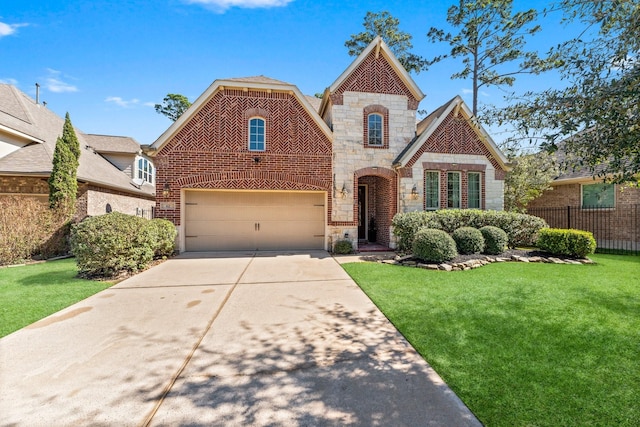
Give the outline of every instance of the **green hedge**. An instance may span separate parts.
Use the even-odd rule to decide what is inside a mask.
[[[501,229],[507,233],[509,247],[524,246],[534,246],[537,240],[537,231],[549,226],[543,219],[530,215],[513,212],[470,209],[448,209],[434,211],[419,211],[396,214],[392,222],[393,231],[398,239],[398,249],[403,250],[410,250],[415,236],[418,230],[423,227],[439,229],[451,234],[460,227],[466,227],[481,228],[485,226],[493,226]]]
[[[483,236],[485,241],[485,246],[484,253],[491,255],[497,255],[503,253],[507,249],[508,243],[508,237],[506,233],[501,229],[497,227],[491,226],[485,226],[479,229]]]
[[[84,276],[93,277],[111,277],[116,276],[122,272],[135,272],[146,269],[155,256],[166,256],[172,254],[175,236],[175,227],[170,222],[162,220],[149,220],[138,217],[117,212],[89,218],[73,227],[71,238],[71,247],[77,261],[79,273]]]
[[[416,234],[412,245],[413,255],[417,258],[427,262],[434,262],[439,263],[448,261],[454,258],[458,255],[455,242],[449,234],[441,230],[426,228],[420,229]]]
[[[353,252],[353,246],[350,240],[340,240],[335,243],[333,250],[335,254],[349,254]]]
[[[579,257],[584,257],[595,252],[596,246],[596,241],[591,232],[571,229],[560,229],[544,228],[539,231],[539,237],[537,243],[538,248],[544,251],[557,255],[565,255]]]
[[[478,229],[471,227],[462,227],[457,229],[452,233],[452,237],[456,243],[457,249],[460,254],[478,254],[484,251],[485,245],[484,237]]]

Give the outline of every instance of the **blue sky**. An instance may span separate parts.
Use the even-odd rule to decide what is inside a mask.
[[[429,43],[425,35],[431,26],[446,28],[446,11],[452,1],[348,1],[270,0],[82,0],[28,1],[0,0],[0,82],[13,84],[35,99],[35,82],[41,84],[40,99],[61,116],[69,112],[74,125],[86,133],[133,136],[141,144],[151,144],[172,122],[155,112],[153,104],[161,102],[166,93],[182,93],[193,102],[215,79],[263,75],[295,84],[306,94],[322,93],[355,58],[348,56],[344,42],[353,34],[363,30],[362,22],[366,12],[387,10],[400,21],[400,29],[413,35],[414,53],[429,57],[446,51],[446,46]],[[427,96],[419,108],[431,111],[459,93],[470,105],[469,82],[449,79],[458,68],[458,64],[446,61],[412,77]],[[536,48],[545,48],[556,41],[559,28],[556,24],[536,39]],[[481,101],[499,103],[503,93],[495,88],[483,92]],[[516,84],[522,90],[545,84],[545,79],[522,79]],[[546,2],[515,1],[516,9],[545,6]]]

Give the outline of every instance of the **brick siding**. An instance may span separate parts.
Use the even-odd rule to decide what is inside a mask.
[[[163,146],[156,156],[157,197],[156,216],[171,220],[176,225],[180,225],[180,189],[191,188],[274,190],[314,190],[326,191],[331,205],[332,172],[332,148],[330,140],[298,101],[292,93],[252,89],[246,90],[226,88],[215,93],[176,135]],[[265,151],[248,151],[248,120],[251,116],[265,118]],[[169,196],[163,195],[165,182],[170,186]],[[173,202],[173,209],[166,209],[166,202]]]
[[[420,158],[425,153],[460,154],[480,155],[486,157],[495,168],[495,179],[500,180],[504,179],[505,171],[501,169],[499,164],[474,130],[469,122],[460,115],[456,117],[452,111],[445,119],[434,133],[429,137],[425,143],[406,164],[407,169],[412,167]]]
[[[374,48],[370,53],[340,86],[331,95],[331,100],[334,105],[343,105],[343,96],[345,92],[361,92],[382,94],[403,95],[407,97],[407,109],[413,110],[417,110],[419,102],[413,95],[409,89],[402,81],[386,58],[381,53],[376,57],[376,53]]]

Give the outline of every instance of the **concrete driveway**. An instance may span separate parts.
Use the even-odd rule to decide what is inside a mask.
[[[327,252],[305,253],[198,253],[181,255],[0,340],[0,426],[67,426],[71,425],[116,426],[330,426],[337,425],[386,426],[480,426],[478,421],[378,310]]]

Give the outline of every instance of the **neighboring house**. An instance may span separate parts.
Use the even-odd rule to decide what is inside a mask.
[[[528,204],[527,212],[545,219],[551,227],[580,229],[593,232],[599,248],[640,251],[640,188],[627,185],[605,183],[602,178],[594,178],[589,168],[563,171],[551,184],[551,188]],[[561,142],[556,153],[557,161],[563,163],[566,157],[564,146]]]
[[[296,86],[262,76],[256,77],[216,80],[171,127],[166,130],[147,150],[157,166],[157,216],[172,220],[179,230],[179,250],[330,249],[337,240],[349,238],[356,247],[364,242],[376,241],[388,247],[396,247],[390,221],[396,213],[426,209],[462,208],[503,209],[503,179],[507,168],[506,159],[483,129],[476,124],[462,98],[456,97],[416,124],[416,110],[424,95],[379,36],[355,60],[324,93],[322,100],[304,96]]]
[[[139,145],[133,138],[85,134],[75,129],[79,141],[81,153],[77,175],[79,186],[78,190],[77,217],[100,215],[112,211],[117,211],[129,214],[150,216],[155,204],[154,168],[149,158],[143,155]],[[13,86],[0,83],[0,196],[12,195],[34,197],[48,204],[49,189],[47,181],[52,169],[52,160],[57,138],[62,134],[64,120]]]

